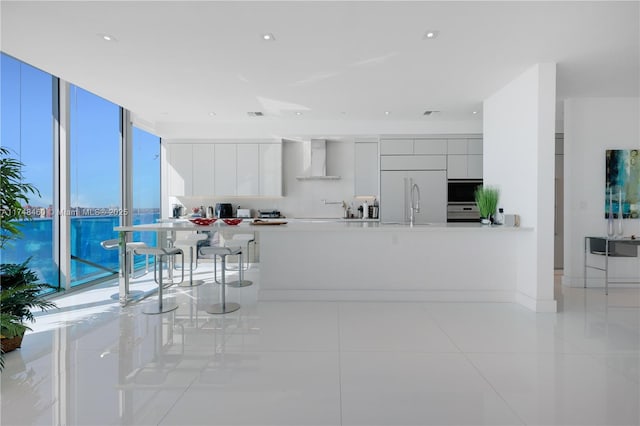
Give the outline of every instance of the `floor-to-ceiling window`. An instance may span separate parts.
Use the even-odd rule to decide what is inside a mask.
[[[12,156],[24,164],[22,171],[23,181],[34,185],[39,190],[40,195],[31,195],[29,204],[22,206],[31,220],[21,221],[23,236],[13,241],[0,252],[0,263],[21,263],[30,258],[29,265],[40,277],[43,281],[55,286],[59,286],[59,277],[57,263],[54,258],[52,216],[58,212],[53,211],[54,183],[54,144],[53,89],[55,77],[7,55],[2,53],[0,57],[1,97],[1,144],[12,151]]]
[[[105,240],[117,238],[117,233],[112,230],[119,223],[120,207],[120,182],[121,178],[120,155],[120,110],[118,106],[77,86],[70,85],[70,187],[72,216],[71,221],[71,286],[82,284],[92,280],[113,275],[118,266],[118,257],[117,250],[105,250],[100,243]]]
[[[133,224],[154,223],[160,216],[160,138],[134,126],[132,136],[133,168]],[[148,232],[133,233],[133,241],[142,241],[152,246],[156,246],[156,234]],[[135,260],[137,266],[143,261],[142,256]]]
[[[40,276],[42,280],[65,289],[66,283],[60,282],[58,265],[61,260],[71,258],[70,282],[73,286],[116,275],[118,267],[118,250],[104,250],[100,242],[118,237],[113,229],[119,222],[121,213],[131,215],[135,224],[155,221],[160,216],[160,138],[134,126],[131,135],[133,158],[133,206],[121,208],[122,166],[120,162],[121,142],[121,107],[75,85],[69,87],[69,149],[70,155],[69,182],[70,204],[57,211],[54,207],[59,194],[56,186],[59,160],[55,154],[56,143],[65,144],[65,140],[57,141],[57,107],[52,104],[57,101],[57,78],[7,55],[0,53],[1,97],[1,145],[11,150],[13,157],[25,164],[22,170],[24,181],[35,185],[41,194],[30,197],[30,204],[23,206],[31,220],[21,221],[23,237],[12,242],[0,252],[0,263],[16,263],[31,259],[30,265]],[[70,215],[70,249],[56,241],[53,218],[59,214]],[[156,245],[155,235],[148,233],[134,234],[134,240]],[[61,247],[60,259],[54,259],[57,247]],[[142,268],[144,259],[140,256],[135,265]],[[67,108],[66,103],[59,108]]]

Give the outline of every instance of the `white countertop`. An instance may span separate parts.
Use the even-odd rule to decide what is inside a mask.
[[[237,226],[229,226],[220,221],[210,226],[198,226],[188,221],[179,219],[155,223],[121,227],[115,227],[114,231],[187,231],[202,230],[221,231],[234,230],[270,232],[297,231],[309,232],[314,231],[324,232],[329,231],[376,231],[429,232],[440,231],[463,232],[509,232],[530,231],[534,228],[529,228],[482,225],[478,223],[436,223],[411,226],[407,224],[391,223],[381,223],[376,220],[367,221],[347,219],[277,219],[281,221],[287,221],[286,225],[271,225],[261,226],[251,225],[251,220],[245,220]]]

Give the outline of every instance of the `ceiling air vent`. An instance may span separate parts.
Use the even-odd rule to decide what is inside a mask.
[[[255,112],[248,112],[247,114],[252,117],[260,117],[264,116],[263,112],[257,111]]]
[[[424,111],[423,115],[428,116],[432,115],[432,114],[440,112],[441,111],[427,110],[425,111]]]

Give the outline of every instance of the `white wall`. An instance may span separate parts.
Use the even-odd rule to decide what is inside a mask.
[[[599,236],[606,236],[605,203],[605,150],[610,149],[640,149],[640,99],[636,98],[584,98],[565,100],[565,215],[565,241],[564,245],[565,257],[564,284],[582,286],[584,273],[584,237],[588,235]],[[628,279],[637,281],[639,264],[636,259],[613,259],[610,271],[614,280]],[[640,235],[640,219],[624,219],[624,235]],[[589,271],[588,276],[593,278],[587,285],[603,286],[603,274],[595,270]],[[594,259],[591,263],[596,263],[600,259]]]
[[[501,192],[500,204],[507,214],[520,214],[522,226],[534,228],[534,233],[520,242],[520,256],[532,260],[523,264],[519,271],[519,301],[537,311],[555,311],[553,259],[554,211],[554,197],[556,70],[555,64],[537,64],[512,81],[484,102],[484,153],[483,164],[485,185],[497,186]]]

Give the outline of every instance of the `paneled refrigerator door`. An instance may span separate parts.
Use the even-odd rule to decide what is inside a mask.
[[[406,209],[407,205],[406,198],[406,191],[407,171],[381,171],[380,204],[380,218],[383,223],[406,223]]]
[[[445,223],[447,214],[446,210],[447,200],[447,182],[446,171],[435,170],[433,171],[407,171],[409,179],[413,179],[413,183],[417,184],[420,190],[421,199],[420,202],[420,212],[416,213],[415,224],[436,223]]]

